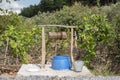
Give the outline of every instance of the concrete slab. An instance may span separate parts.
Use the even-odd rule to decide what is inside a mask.
[[[83,68],[81,72],[76,72],[72,70],[54,70],[52,69],[50,64],[46,65],[45,68],[46,69],[41,69],[39,64],[23,64],[20,69],[18,73],[17,72],[17,76],[32,76],[30,75],[35,76],[33,75],[38,76],[47,76],[52,77],[56,76],[61,77],[66,77],[70,76],[71,77],[86,76],[93,76],[93,74],[91,74],[91,72],[86,68],[88,67],[83,66]]]

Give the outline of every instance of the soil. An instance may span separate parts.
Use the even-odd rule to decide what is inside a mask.
[[[0,66],[0,76],[16,76],[17,73],[20,67],[20,65],[5,65],[3,66],[4,65]]]

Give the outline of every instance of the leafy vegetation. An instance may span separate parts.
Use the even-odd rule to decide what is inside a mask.
[[[79,49],[81,52],[76,56],[83,56],[78,58],[81,59],[85,61],[86,65],[90,67],[91,68],[95,68],[94,64],[100,65],[104,65],[109,64],[109,69],[110,71],[116,68],[118,69],[120,59],[119,50],[119,36],[119,16],[119,7],[118,9],[119,4],[117,4],[109,6],[95,7],[89,8],[88,6],[84,6],[76,3],[73,7],[64,6],[62,10],[52,13],[46,12],[48,13],[40,13],[34,17],[32,17],[32,18],[36,24],[57,24],[72,25],[76,26],[76,29],[78,37],[78,42]],[[113,56],[114,54],[114,58],[113,60]],[[116,67],[113,65],[117,65]],[[120,72],[118,71],[117,71],[118,73]]]
[[[88,16],[84,16],[82,20],[83,20],[83,21],[82,25],[79,26],[77,30],[78,30],[78,34],[80,39],[79,42],[81,39],[81,44],[79,44],[80,48],[82,48],[86,49],[87,53],[85,54],[87,54],[84,58],[85,62],[88,64],[92,58],[93,59],[96,55],[96,47],[100,45],[105,45],[111,42],[112,40],[113,38],[114,40],[114,30],[111,26],[111,25],[106,18],[107,17],[102,16],[98,14],[94,15],[95,14]]]
[[[29,53],[30,49],[34,46],[39,46],[35,44],[40,42],[41,36],[40,32],[42,30],[35,25],[44,24],[55,24],[68,25],[72,25],[76,26],[76,27],[75,31],[77,32],[78,41],[77,39],[78,51],[79,52],[75,52],[79,60],[80,59],[84,60],[87,66],[91,69],[95,69],[95,65],[97,65],[97,67],[101,65],[103,66],[107,64],[108,66],[99,71],[96,69],[97,72],[100,73],[104,71],[108,71],[105,75],[110,73],[110,71],[114,71],[119,74],[120,58],[120,53],[119,55],[120,49],[120,7],[120,3],[109,5],[111,6],[107,6],[97,7],[95,6],[90,8],[89,6],[83,6],[82,4],[76,3],[72,6],[64,6],[60,11],[50,12],[39,12],[38,14],[31,18],[27,18],[21,17],[15,14],[6,15],[0,16],[0,46],[8,45],[7,44],[7,40],[9,40],[9,53],[15,55],[19,55],[19,57],[21,61],[26,63],[27,61],[26,55]],[[49,59],[51,55],[48,54],[52,53],[56,53],[55,52],[51,52],[49,51],[53,51],[52,46],[55,47],[54,45],[56,41],[54,40],[49,40],[48,37],[46,41],[47,49],[47,56]],[[68,38],[69,39],[62,41],[62,40],[58,42],[62,44],[59,48],[65,52],[69,55],[69,44],[70,38]],[[69,37],[70,33],[70,29],[66,29],[54,28],[49,27],[49,29],[46,29],[46,33],[50,32],[51,31],[65,31],[68,33],[68,37]]]
[[[26,57],[27,53],[31,47],[40,37],[41,36],[37,36],[41,30],[35,26],[33,25],[30,26],[26,25],[31,23],[25,23],[22,21],[22,17],[19,16],[15,14],[9,13],[9,15],[6,15],[0,16],[1,18],[0,17],[1,21],[0,19],[1,26],[0,27],[2,27],[1,32],[3,33],[0,36],[0,46],[6,45],[7,38],[9,40],[8,45],[9,49],[10,47],[10,52],[8,52],[14,55],[18,55],[20,59],[23,63],[27,63],[27,61]]]
[[[27,17],[32,17],[38,14],[38,12],[54,12],[59,10],[63,8],[63,6],[66,6],[64,5],[69,6],[73,6],[75,2],[82,3],[83,5],[87,5],[91,7],[94,6],[98,5],[96,6],[108,5],[112,3],[116,3],[118,1],[116,0],[41,0],[39,4],[37,5],[32,6],[32,5],[26,8],[23,8],[20,14],[21,15]]]

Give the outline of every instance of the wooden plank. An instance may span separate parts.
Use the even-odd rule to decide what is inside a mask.
[[[59,25],[39,25],[37,26],[44,27],[60,27],[63,28],[61,27],[66,28],[75,28],[75,26],[71,26]]]
[[[71,47],[70,51],[71,55],[71,62],[74,62],[73,53],[73,40],[74,42],[73,37],[73,28],[71,28]]]
[[[46,52],[45,39],[45,29],[46,28],[42,27],[42,60],[41,65],[42,63],[41,68],[45,68],[45,60]]]

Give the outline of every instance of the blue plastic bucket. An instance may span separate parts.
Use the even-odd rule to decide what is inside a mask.
[[[71,67],[70,61],[70,57],[68,56],[54,56],[53,59],[52,64],[52,68],[55,70],[69,70]]]

